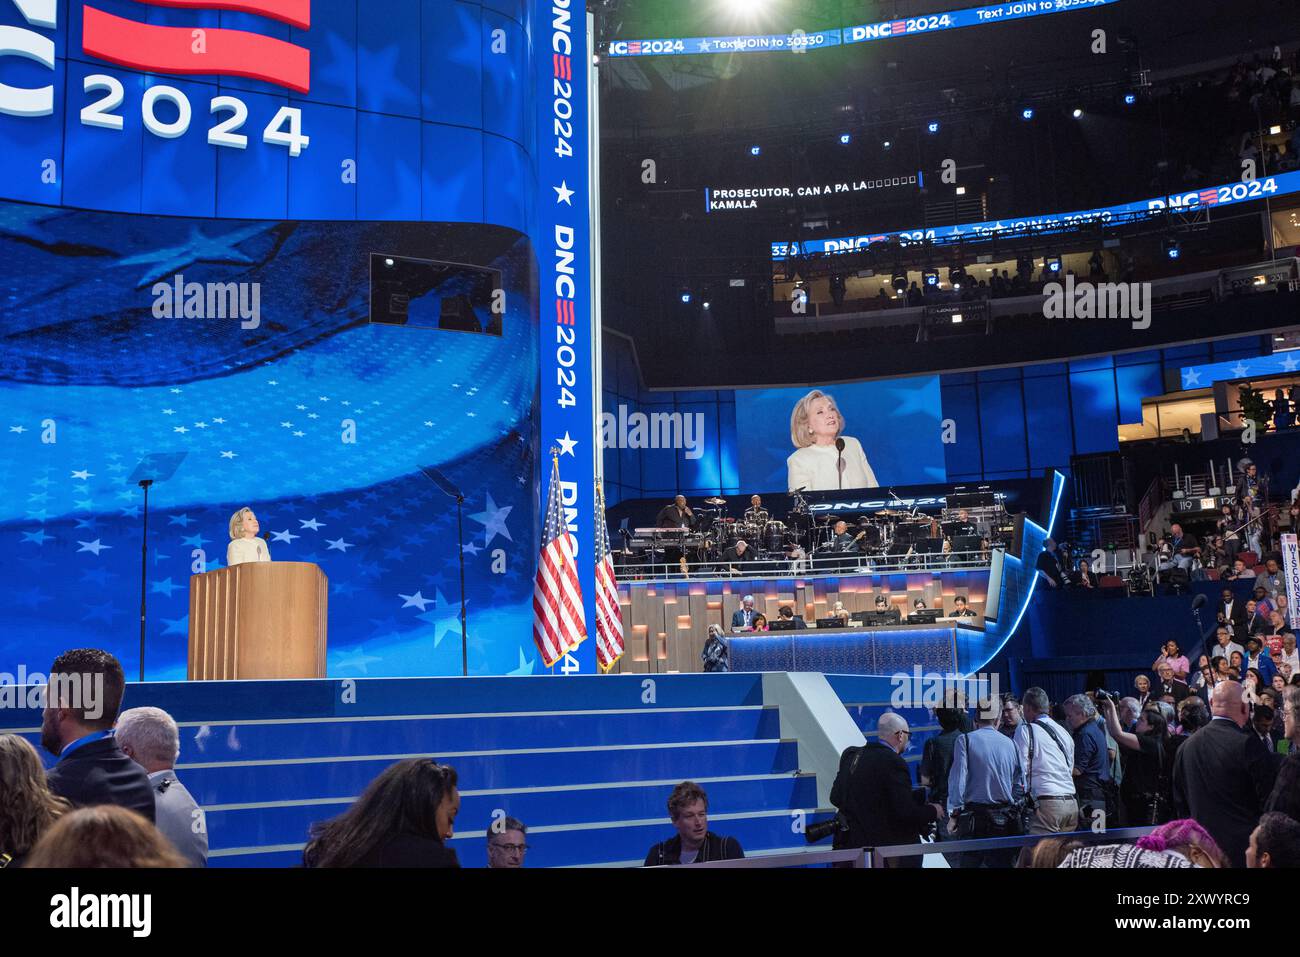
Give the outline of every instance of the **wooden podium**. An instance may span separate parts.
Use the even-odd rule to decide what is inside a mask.
[[[326,670],[328,579],[316,564],[292,562],[252,562],[193,576],[190,581],[188,678],[192,680],[325,678]]]

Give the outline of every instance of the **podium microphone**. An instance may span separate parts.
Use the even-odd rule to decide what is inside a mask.
[[[843,489],[843,474],[845,467],[842,455],[846,443],[842,437],[837,437],[835,444],[837,451],[837,462],[838,488]]]

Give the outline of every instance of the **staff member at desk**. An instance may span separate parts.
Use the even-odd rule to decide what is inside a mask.
[[[788,491],[803,490],[817,491],[843,489],[875,488],[879,485],[858,439],[841,436],[845,423],[832,397],[818,390],[813,390],[796,403],[791,415],[790,436],[796,451],[787,458]]]
[[[754,599],[752,595],[745,595],[742,600],[742,608],[733,613],[731,627],[732,631],[752,629],[755,616],[754,605]]]
[[[957,618],[963,618],[968,617],[972,618],[977,617],[975,613],[967,607],[967,600],[965,596],[958,595],[954,599],[954,609],[950,617]]]
[[[271,559],[266,541],[258,537],[260,530],[260,526],[256,517],[250,508],[245,507],[236,511],[232,516],[229,523],[229,534],[231,539],[227,552],[227,566],[253,562],[269,562]]]
[[[877,595],[875,599],[875,614],[883,616],[889,616],[895,624],[901,622],[901,614],[898,608],[891,607],[887,598],[883,595]]]

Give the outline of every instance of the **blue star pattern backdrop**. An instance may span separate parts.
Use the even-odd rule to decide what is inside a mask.
[[[0,483],[7,493],[0,502],[0,671],[45,669],[60,650],[92,644],[115,652],[133,677],[137,665],[142,493],[129,476],[146,455],[174,453],[180,466],[151,490],[146,580],[149,604],[147,678],[182,679],[186,671],[188,584],[194,568],[224,566],[230,514],[244,504],[255,510],[275,560],[317,562],[329,578],[329,675],[344,677],[460,674],[461,663],[455,505],[420,469],[435,465],[464,491],[470,673],[530,673],[537,661],[530,634],[535,515],[535,426],[538,360],[535,262],[528,239],[509,228],[454,224],[200,220],[68,210],[0,202]],[[501,336],[369,323],[370,253],[462,263],[499,271],[505,296]],[[179,274],[185,282],[259,284],[260,320],[155,317],[156,283],[171,284]]]

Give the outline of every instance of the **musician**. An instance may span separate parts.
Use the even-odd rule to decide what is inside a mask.
[[[689,508],[685,496],[679,494],[675,497],[674,502],[664,507],[658,514],[655,525],[659,528],[692,528],[695,520],[695,513]]]
[[[950,617],[955,618],[977,617],[976,613],[969,609],[967,605],[967,600],[965,596],[959,595],[954,597],[954,609]]]
[[[754,560],[754,556],[751,552],[746,541],[742,539],[737,541],[735,545],[725,549],[722,555],[722,564],[733,574],[739,573],[737,566]]]
[[[754,525],[761,529],[766,526],[769,520],[769,512],[762,507],[762,501],[760,496],[756,494],[751,497],[750,501],[751,507],[744,512],[744,523]]]
[[[959,510],[956,522],[952,524],[950,534],[954,536],[969,536],[978,534],[978,530],[975,525],[971,522],[968,509],[963,508]]]
[[[814,389],[796,403],[791,415],[790,436],[796,451],[787,458],[788,488],[791,492],[803,489],[814,491],[841,489],[874,488],[879,485],[859,441],[855,438],[842,436],[845,422],[832,397]]]
[[[834,534],[831,545],[831,550],[838,552],[848,552],[854,550],[855,544],[861,534],[856,537],[848,531],[847,521],[841,520],[836,522],[833,528]]]

